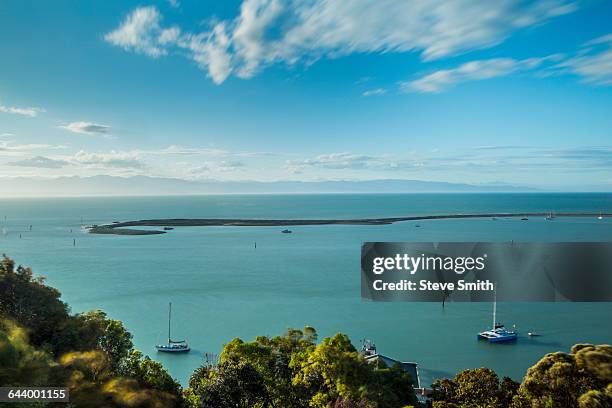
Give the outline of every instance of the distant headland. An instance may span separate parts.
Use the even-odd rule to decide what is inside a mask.
[[[523,212],[519,213],[483,213],[461,214],[419,215],[413,216],[381,218],[345,219],[214,219],[202,219],[198,218],[190,219],[154,219],[116,222],[88,227],[89,232],[95,234],[134,235],[148,235],[165,234],[165,230],[136,229],[131,227],[172,227],[195,226],[240,226],[244,227],[281,226],[348,225],[384,225],[408,221],[479,218],[515,218],[544,217],[551,219],[558,217],[592,217],[597,218],[612,217],[612,213],[562,212],[558,213],[542,212]]]

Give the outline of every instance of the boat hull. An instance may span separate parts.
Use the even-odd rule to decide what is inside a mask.
[[[517,340],[517,337],[519,336],[513,335],[511,336],[507,336],[503,337],[495,338],[488,339],[490,343],[495,343],[508,342]]]
[[[190,348],[182,349],[168,349],[161,347],[154,347],[161,353],[185,353],[192,349],[188,349]]]
[[[491,343],[502,343],[518,339],[518,332],[510,332],[505,330],[501,331],[496,331],[490,330],[485,332],[480,333],[475,337],[479,340],[485,340]]]
[[[162,346],[157,346],[155,347],[158,352],[175,353],[180,353],[189,352],[191,348],[187,347],[183,347],[183,348],[178,347],[170,348],[172,347]]]
[[[480,340],[485,340],[491,343],[495,343],[508,342],[517,340],[518,336],[518,334],[510,334],[494,337],[486,336],[478,333],[477,338]]]

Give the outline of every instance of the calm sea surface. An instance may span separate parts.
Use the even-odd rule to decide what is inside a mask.
[[[323,337],[345,331],[359,348],[359,339],[368,338],[376,342],[379,352],[396,359],[419,362],[422,383],[429,384],[434,377],[450,376],[461,369],[488,366],[519,381],[527,368],[548,352],[567,349],[577,342],[612,343],[611,303],[499,303],[498,318],[508,325],[516,324],[520,332],[537,331],[543,336],[536,338],[521,337],[516,344],[492,345],[476,341],[476,333],[489,325],[492,305],[451,303],[443,310],[440,304],[367,302],[360,299],[360,244],[364,241],[612,241],[612,219],[587,218],[531,219],[527,222],[514,219],[437,220],[402,223],[383,226],[314,226],[292,227],[293,234],[280,234],[280,227],[183,227],[158,236],[106,236],[83,233],[79,225],[148,218],[344,218],[401,216],[419,214],[518,211],[612,211],[612,194],[420,194],[416,195],[354,195],[220,196],[124,198],[0,199],[0,251],[49,278],[48,283],[59,288],[74,312],[102,308],[113,318],[122,320],[133,334],[136,347],[162,362],[184,385],[193,369],[202,363],[202,352],[219,353],[225,343],[238,336],[249,340],[260,334],[277,335],[289,327],[315,326]],[[174,338],[187,338],[193,350],[187,355],[157,355],[154,345],[165,340],[168,301],[173,301]]]

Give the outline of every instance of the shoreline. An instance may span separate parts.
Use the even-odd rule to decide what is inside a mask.
[[[229,219],[216,218],[210,219],[155,219],[128,221],[93,226],[88,228],[89,233],[96,234],[125,235],[153,235],[164,234],[168,231],[160,230],[146,230],[122,227],[136,227],[140,226],[159,227],[204,226],[237,226],[252,227],[271,226],[281,227],[319,225],[389,225],[397,222],[451,219],[486,218],[548,217],[550,212],[523,212],[521,213],[485,213],[429,215],[396,217],[352,219]],[[555,218],[564,217],[612,217],[612,213],[561,212],[553,214]]]

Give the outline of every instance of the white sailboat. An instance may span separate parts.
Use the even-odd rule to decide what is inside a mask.
[[[168,324],[168,340],[167,344],[157,345],[154,347],[160,352],[187,352],[191,349],[188,344],[185,340],[175,341],[177,340],[172,340],[171,333],[171,314],[172,312],[171,303],[169,303]]]
[[[496,286],[495,284],[494,292],[493,313],[493,317],[492,328],[488,330],[478,333],[477,337],[478,339],[487,340],[491,343],[504,342],[516,340],[518,337],[518,333],[514,330],[509,330],[505,328],[503,324],[496,322]]]

